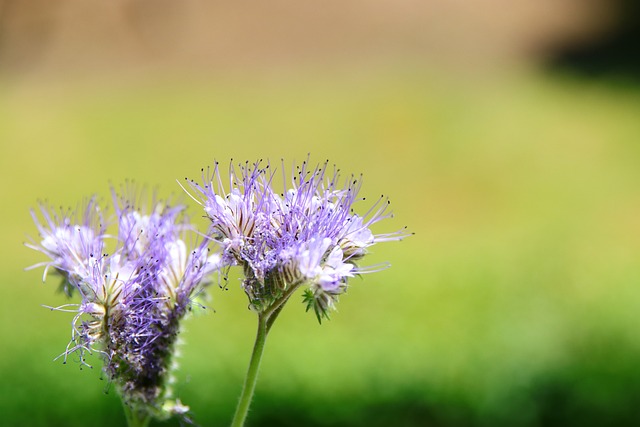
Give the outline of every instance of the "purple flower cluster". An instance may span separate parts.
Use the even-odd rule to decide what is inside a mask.
[[[346,291],[348,278],[363,273],[377,271],[386,266],[360,267],[357,262],[367,253],[368,248],[378,242],[401,239],[408,234],[403,230],[387,234],[375,234],[369,229],[373,224],[390,216],[387,197],[381,196],[363,216],[353,213],[352,206],[364,198],[358,198],[362,178],[341,180],[340,171],[326,162],[313,168],[307,160],[298,166],[294,166],[289,179],[282,164],[282,177],[267,163],[259,162],[230,165],[228,173],[228,189],[225,188],[223,174],[217,162],[212,170],[203,171],[203,183],[187,181],[198,197],[193,198],[201,204],[211,222],[210,231],[212,238],[221,246],[223,264],[241,266],[245,275],[243,287],[252,308],[259,313],[264,313],[281,307],[296,289],[303,285],[309,285],[304,296],[308,309],[313,308],[319,320],[328,316],[329,310],[335,306],[338,296]],[[279,193],[274,189],[277,179],[283,180],[283,191]],[[290,185],[285,184],[291,178]]]
[[[208,283],[207,276],[221,265],[219,255],[209,255],[206,239],[190,250],[185,239],[191,228],[184,217],[182,208],[154,200],[148,210],[137,206],[141,197],[117,195],[114,190],[113,199],[118,230],[115,236],[108,235],[101,208],[95,199],[89,199],[78,212],[62,211],[57,214],[41,204],[40,211],[43,222],[32,212],[41,240],[26,245],[45,254],[49,260],[35,266],[45,266],[45,276],[52,270],[63,276],[63,285],[68,294],[78,291],[82,302],[74,307],[72,339],[63,355],[65,359],[76,351],[85,365],[85,353],[97,353],[103,356],[105,372],[121,393],[126,404],[137,410],[162,418],[174,413],[183,413],[187,408],[178,401],[172,401],[170,388],[172,360],[181,320],[189,310],[200,289]],[[107,244],[113,244],[113,252],[107,253]]]

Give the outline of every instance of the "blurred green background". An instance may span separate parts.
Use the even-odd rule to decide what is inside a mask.
[[[415,237],[374,246],[368,263],[391,261],[391,269],[354,280],[331,320],[321,326],[294,297],[276,324],[268,341],[249,426],[623,426],[640,424],[640,95],[633,53],[613,67],[598,52],[621,37],[629,21],[622,2],[485,1],[482,8],[472,2],[386,0],[292,5],[280,0],[267,5],[159,1],[0,1],[0,162],[2,211],[0,257],[1,292],[0,425],[122,426],[124,419],[117,396],[96,367],[91,370],[53,360],[69,341],[71,316],[40,307],[65,303],[54,278],[41,285],[41,270],[22,271],[43,258],[21,244],[36,232],[28,211],[40,199],[68,207],[94,192],[107,197],[109,185],[129,179],[160,187],[161,194],[182,193],[175,179],[195,178],[214,161],[269,159],[333,161],[347,173],[364,173],[364,195],[390,194],[395,218],[378,224],[378,233],[409,226]],[[255,321],[235,277],[228,291],[212,288],[213,310],[186,321],[177,391],[199,425],[228,425],[239,394],[254,336]],[[189,203],[195,221],[207,226],[194,203]]]

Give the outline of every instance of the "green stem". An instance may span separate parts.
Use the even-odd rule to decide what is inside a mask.
[[[137,411],[129,405],[123,402],[123,406],[125,415],[127,422],[128,427],[148,427],[151,417],[143,411]]]
[[[274,304],[262,313],[258,315],[258,328],[256,338],[249,365],[239,402],[232,422],[231,427],[243,427],[244,425],[253,396],[257,380],[260,363],[268,334],[274,322],[280,313],[285,304],[299,286],[291,286]]]
[[[261,314],[258,317],[258,328],[255,342],[244,384],[240,399],[231,425],[233,427],[242,427],[248,414],[249,407],[251,403],[257,380],[260,362],[263,352],[268,332],[267,329],[268,318]]]
[[[267,326],[267,332],[269,331],[273,323],[288,300],[291,296],[297,289],[300,286],[294,285],[290,286],[282,296],[262,314],[265,317]]]

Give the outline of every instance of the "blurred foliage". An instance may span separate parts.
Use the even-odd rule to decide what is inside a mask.
[[[573,44],[557,50],[550,64],[553,68],[570,70],[574,73],[579,73],[585,76],[604,78],[623,78],[636,82],[640,81],[640,33],[640,3],[635,0],[616,0],[611,3],[615,5],[617,18],[609,30],[603,33],[598,37],[593,37],[589,41]]]
[[[637,338],[640,303],[640,205],[639,186],[640,91],[635,87],[612,88],[561,76],[504,75],[494,80],[446,76],[411,67],[404,69],[332,72],[262,76],[212,76],[125,83],[83,81],[61,84],[0,85],[0,159],[4,244],[0,248],[2,338],[0,408],[4,425],[112,425],[124,422],[117,397],[101,377],[99,366],[80,372],[76,363],[52,362],[69,340],[71,316],[39,307],[64,303],[53,278],[40,286],[41,271],[21,271],[42,258],[19,243],[36,232],[27,211],[40,198],[70,206],[92,192],[107,196],[108,182],[118,183],[127,178],[160,186],[161,193],[181,192],[174,180],[199,176],[201,168],[217,160],[261,158],[301,160],[311,151],[313,160],[331,159],[347,173],[365,173],[364,195],[390,194],[396,218],[379,225],[378,232],[408,226],[417,234],[402,242],[377,245],[368,262],[392,261],[392,269],[354,280],[331,321],[320,326],[295,297],[276,324],[267,346],[249,425],[368,426],[558,426],[634,425],[640,421],[640,343]],[[243,380],[256,322],[232,277],[229,292],[213,287],[211,309],[187,321],[177,394],[192,408],[195,421],[202,426],[228,424]],[[195,206],[191,206],[194,221],[206,226]]]

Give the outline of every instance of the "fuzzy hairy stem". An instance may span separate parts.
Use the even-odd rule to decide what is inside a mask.
[[[123,407],[128,427],[148,427],[151,417],[144,411],[137,410],[123,401]]]
[[[260,363],[266,341],[268,332],[267,328],[268,318],[261,314],[258,317],[258,328],[254,345],[250,361],[243,388],[231,426],[234,427],[241,427],[244,425],[253,396],[257,380]]]

